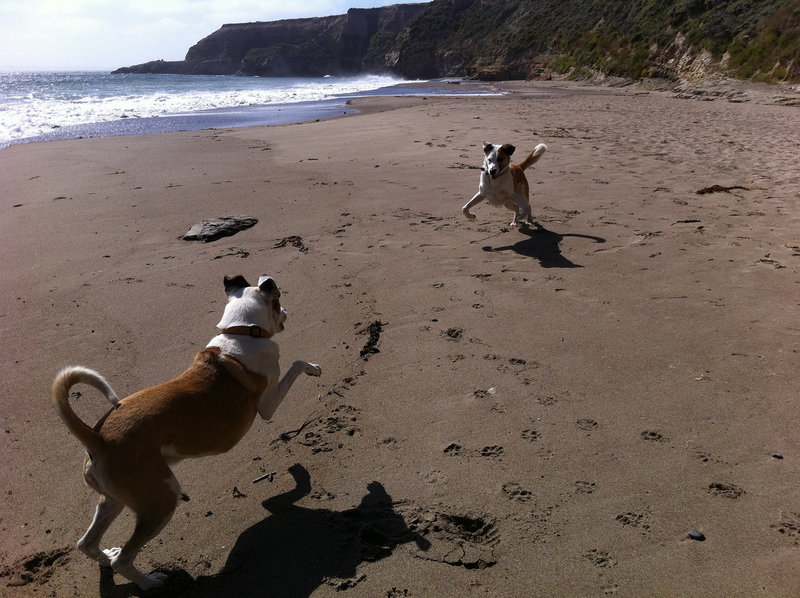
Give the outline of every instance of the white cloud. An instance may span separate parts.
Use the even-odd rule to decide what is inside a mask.
[[[343,14],[348,8],[386,5],[409,0],[0,0],[0,70],[106,70],[157,59],[180,60],[192,45],[227,23],[276,20],[290,18]]]

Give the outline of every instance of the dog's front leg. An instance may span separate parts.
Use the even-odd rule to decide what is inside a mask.
[[[293,384],[302,373],[312,376],[321,376],[321,369],[319,365],[299,360],[292,363],[292,365],[277,385],[272,388],[267,389],[260,399],[258,407],[258,413],[265,420],[269,420],[285,397]]]
[[[514,193],[512,197],[514,203],[517,209],[513,221],[509,224],[512,226],[516,226],[520,221],[526,217],[531,221],[531,211],[530,206],[526,206],[522,199],[518,193]]]
[[[482,201],[486,197],[479,191],[468,203],[463,206],[462,212],[467,218],[471,220],[475,220],[476,216],[470,212],[470,209]]]

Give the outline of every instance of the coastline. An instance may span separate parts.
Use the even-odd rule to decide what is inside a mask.
[[[403,106],[418,103],[404,98],[458,97],[464,95],[499,95],[520,94],[534,98],[559,97],[576,93],[606,93],[614,89],[633,89],[639,92],[663,92],[683,99],[720,100],[740,103],[751,101],[759,103],[792,106],[800,105],[800,86],[792,85],[783,86],[724,79],[693,83],[687,82],[679,83],[662,80],[645,80],[634,82],[625,79],[605,78],[597,80],[577,81],[558,79],[543,81],[475,81],[456,78],[414,82],[404,82],[353,94],[336,95],[323,100],[240,106],[171,114],[154,117],[131,117],[110,121],[58,127],[47,133],[8,141],[0,142],[0,149],[18,144],[60,140],[151,134],[185,131],[212,130],[293,124],[355,115],[363,110],[370,112],[373,106]],[[399,98],[395,100],[371,102],[370,98]]]
[[[154,117],[120,119],[112,121],[79,125],[64,126],[42,135],[15,140],[4,145],[0,145],[0,149],[17,144],[87,138],[96,138],[202,130],[288,124],[349,114],[353,113],[341,99],[315,102],[301,102],[294,104],[288,104],[223,108],[212,110]]]
[[[132,117],[109,121],[59,127],[43,134],[8,141],[0,142],[0,149],[14,144],[72,139],[107,137],[186,131],[292,124],[351,115],[357,112],[351,107],[352,99],[392,96],[411,97],[430,95],[452,95],[493,93],[493,86],[485,83],[443,79],[423,82],[401,82],[397,84],[357,93],[335,95],[322,100],[239,106],[138,118]]]
[[[141,568],[170,573],[170,595],[191,597],[264,591],[292,597],[603,595],[793,596],[800,584],[796,558],[800,537],[800,415],[797,411],[797,288],[800,283],[799,182],[794,171],[800,111],[764,97],[747,102],[685,100],[669,92],[551,82],[502,84],[503,96],[392,96],[352,100],[358,118],[12,145],[0,151],[0,222],[5,261],[0,268],[0,316],[9,354],[0,367],[5,384],[3,454],[0,586],[9,598],[46,594],[70,597],[131,593],[129,584],[85,559],[73,546],[88,525],[96,496],[81,481],[82,449],[61,423],[48,402],[49,384],[59,367],[78,362],[103,373],[121,396],[177,375],[209,340],[224,305],[223,274],[274,275],[290,317],[279,341],[284,368],[295,358],[321,363],[323,378],[299,380],[271,422],[259,421],[229,454],[183,462],[175,468],[185,499],[166,529],[138,557]],[[511,229],[506,211],[480,204],[473,223],[459,209],[476,191],[483,141],[515,143],[521,153],[544,141],[550,149],[529,173],[534,215],[543,232]],[[236,235],[203,245],[179,239],[195,222],[238,213],[258,218],[259,224]],[[102,399],[88,391],[74,402],[86,422],[103,415]],[[290,468],[297,462],[310,473],[311,491],[298,497]],[[110,546],[124,541],[134,522],[126,513],[108,534]],[[368,361],[359,355],[376,320],[383,328]],[[277,496],[299,498],[282,511],[268,510]],[[252,481],[275,470],[274,482]]]

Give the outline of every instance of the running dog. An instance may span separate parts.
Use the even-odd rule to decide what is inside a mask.
[[[485,154],[478,192],[462,209],[463,214],[472,221],[476,217],[469,210],[485,199],[492,205],[505,207],[516,213],[510,226],[516,226],[525,218],[529,224],[533,224],[529,199],[529,186],[524,171],[539,160],[548,147],[544,143],[538,144],[530,154],[519,164],[511,165],[510,160],[516,148],[510,144],[499,145],[483,142],[483,149]]]
[[[135,567],[134,560],[144,545],[162,531],[171,518],[181,495],[180,486],[169,466],[182,459],[223,453],[234,447],[250,428],[257,414],[266,420],[270,419],[296,379],[302,374],[321,376],[321,367],[304,361],[295,361],[282,379],[280,375],[278,344],[270,337],[283,330],[287,314],[280,304],[280,292],[272,277],[261,276],[257,286],[251,286],[242,276],[224,277],[227,304],[217,328],[221,331],[195,357],[188,369],[175,379],[140,391],[120,400],[104,377],[92,370],[77,366],[67,367],[58,374],[52,386],[52,395],[59,413],[70,432],[86,447],[84,478],[88,486],[101,495],[92,523],[78,543],[79,550],[102,565],[109,567],[144,590],[160,587],[168,576],[158,572],[144,574]],[[77,383],[88,384],[101,392],[113,407],[91,428],[74,413],[69,402],[69,391]],[[132,537],[120,548],[100,549],[100,541],[110,525],[127,505],[135,513],[136,522]]]

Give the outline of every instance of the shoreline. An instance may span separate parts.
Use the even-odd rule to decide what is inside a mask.
[[[618,79],[575,81],[560,79],[545,81],[477,81],[458,79],[442,79],[423,82],[404,82],[378,89],[316,101],[235,107],[143,118],[129,118],[112,121],[61,127],[45,134],[0,143],[0,149],[22,144],[64,140],[152,134],[186,131],[216,130],[297,124],[373,112],[373,98],[398,98],[394,100],[382,99],[374,102],[380,111],[416,104],[424,99],[468,96],[525,95],[532,97],[561,96],[577,93],[597,93],[608,94],[610,90],[635,90],[639,93],[666,93],[678,98],[708,101],[754,102],[773,105],[800,106],[800,86],[766,84],[727,79],[721,79],[695,83],[660,80],[633,81]],[[470,91],[459,92],[460,86]],[[402,89],[404,93],[392,93]]]
[[[61,127],[46,134],[11,141],[4,145],[0,145],[0,149],[21,144],[91,138],[98,138],[178,132],[287,124],[351,114],[344,101],[336,100],[325,100],[313,102],[299,102],[295,104],[252,106],[237,108],[225,108],[181,114],[153,117],[120,119],[120,120]]]
[[[293,124],[352,115],[357,112],[350,106],[353,100],[384,97],[454,96],[492,93],[492,86],[486,83],[443,79],[423,82],[402,82],[390,86],[353,94],[347,94],[314,101],[241,106],[140,118],[127,118],[110,121],[60,127],[47,133],[0,143],[0,149],[20,144],[86,138],[97,138],[188,131],[241,128]],[[456,86],[471,89],[459,93]]]

